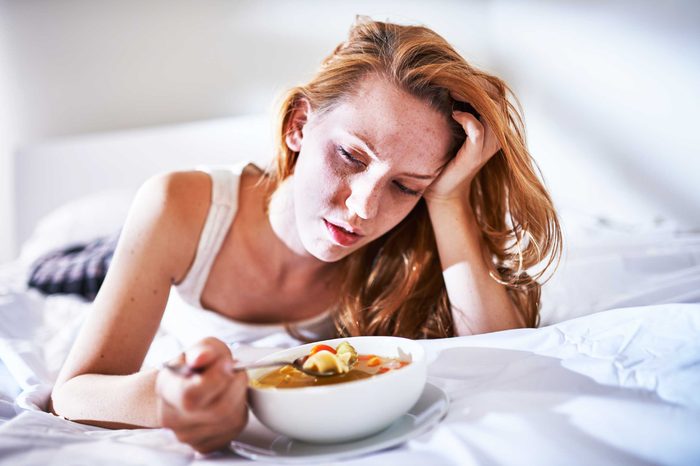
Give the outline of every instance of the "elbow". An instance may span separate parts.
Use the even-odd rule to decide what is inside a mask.
[[[69,383],[74,379],[61,380],[59,379],[54,385],[50,394],[44,410],[49,413],[65,419],[70,419],[69,411],[75,406],[76,395],[74,392],[73,384]]]
[[[44,410],[49,413],[60,417],[64,417],[61,412],[62,412],[63,400],[64,396],[63,390],[64,384],[57,384],[53,387],[48,399],[47,404]]]
[[[469,314],[452,305],[452,311],[454,330],[455,336],[469,336],[530,327],[526,317],[517,306],[513,302],[509,300],[509,306],[505,312],[496,313],[485,311],[475,314]]]

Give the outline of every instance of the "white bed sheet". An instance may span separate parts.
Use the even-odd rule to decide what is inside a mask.
[[[437,428],[396,448],[347,461],[342,464],[456,464],[700,464],[700,356],[700,304],[664,304],[606,311],[541,328],[508,331],[476,336],[422,342],[429,355],[429,381],[445,389],[452,400],[448,415]],[[235,464],[249,462],[231,452],[205,457],[180,444],[168,430],[107,430],[68,422],[38,410],[89,306],[72,297],[42,297],[15,284],[6,288],[0,300],[0,461],[5,464]],[[276,348],[295,344],[294,340],[282,333],[233,349],[241,359],[254,359]],[[160,331],[148,360],[154,363],[180,351],[187,336]]]

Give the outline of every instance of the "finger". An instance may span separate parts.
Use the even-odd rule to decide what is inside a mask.
[[[501,145],[493,131],[487,123],[483,123],[467,113],[461,112],[461,115],[455,115],[455,118],[463,127],[468,136],[464,146],[462,146],[462,151],[467,150],[468,143],[478,143],[475,147],[483,152],[482,156],[489,158],[501,149]]]
[[[162,426],[173,430],[181,440],[188,443],[213,433],[225,431],[234,436],[242,431],[248,421],[248,407],[246,401],[246,391],[239,392],[229,392],[221,394],[215,405],[205,411],[198,412],[193,415],[186,415],[172,407],[168,407],[164,413]]]
[[[182,407],[171,404],[164,400],[160,400],[160,408],[159,417],[162,427],[172,429],[177,435],[190,435],[194,438],[193,432],[205,429],[209,426],[216,425],[216,415],[209,410],[184,411]]]
[[[243,372],[229,374],[230,382],[225,392],[223,392],[211,403],[214,410],[218,410],[223,409],[225,413],[227,408],[235,408],[246,405],[247,390],[248,384],[248,375],[244,372]]]
[[[477,135],[481,135],[484,131],[484,127],[481,123],[475,116],[468,112],[461,112],[458,110],[452,112],[452,117],[455,121],[461,125],[467,135],[475,139]]]
[[[187,410],[204,410],[224,393],[232,382],[233,376],[231,372],[232,360],[230,359],[220,359],[212,366],[208,368],[202,373],[190,378],[186,383],[183,395],[183,407]]]
[[[238,435],[244,428],[247,422],[248,414],[248,409],[246,401],[247,387],[247,376],[243,373],[230,376],[233,382],[206,410],[199,413],[197,422],[183,423],[180,418],[170,426],[174,431],[179,440],[189,444],[199,451],[204,453],[219,449]]]
[[[224,391],[231,382],[230,367],[231,363],[226,360],[219,360],[215,365],[206,369],[203,373],[186,376],[181,376],[168,370],[162,370],[157,381],[157,392],[161,398],[176,410],[191,415],[194,411],[203,410]]]
[[[193,448],[197,451],[202,454],[207,454],[215,452],[223,449],[228,447],[229,443],[235,438],[235,435],[232,436],[227,433],[225,434],[220,434],[204,438],[195,444],[191,444]]]
[[[481,131],[481,137],[483,140],[483,151],[485,156],[490,157],[494,154],[501,148],[500,143],[496,137],[495,133],[492,129],[488,123],[480,121],[476,122],[480,125]]]
[[[466,143],[473,142],[479,142],[483,144],[484,127],[479,120],[478,120],[472,115],[466,112],[455,111],[453,113],[453,117],[462,127],[467,135],[467,139]]]
[[[202,426],[206,424],[207,419],[198,419],[196,414],[184,413],[182,410],[161,399],[160,404],[160,414],[159,412],[161,426],[172,430],[177,434],[181,434]]]
[[[497,152],[501,149],[501,145],[492,129],[487,125],[485,123],[484,128],[485,132],[484,141],[484,151],[490,156]]]
[[[229,347],[222,341],[213,337],[209,337],[202,340],[186,351],[185,356],[187,364],[194,368],[204,367],[212,363],[217,359],[221,357],[231,357],[231,352]]]
[[[245,415],[240,422],[232,424],[227,422],[223,426],[221,422],[214,424],[215,429],[200,428],[183,435],[182,438],[188,440],[180,440],[189,444],[195,449],[201,453],[209,453],[227,447],[229,443],[237,437],[246,425],[248,412],[246,407]]]
[[[210,406],[210,411],[220,416],[225,416],[230,425],[242,429],[247,421],[248,408],[247,405],[247,393],[248,379],[246,373],[239,373],[231,376],[231,383],[224,392],[219,395],[217,399],[213,400]]]
[[[202,422],[198,423],[184,424],[171,428],[179,441],[192,445],[201,441],[202,439],[211,437],[219,433],[217,430],[221,428],[214,423],[208,422]]]
[[[179,354],[179,355],[172,359],[167,362],[167,365],[169,365],[177,367],[177,366],[185,364],[186,361],[184,352]]]
[[[156,381],[156,392],[160,399],[172,406],[177,406],[182,393],[184,389],[185,377],[180,375],[173,371],[164,368],[159,371]]]

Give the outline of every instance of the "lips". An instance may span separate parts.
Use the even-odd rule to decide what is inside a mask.
[[[332,240],[337,244],[341,246],[347,247],[351,246],[361,239],[362,235],[348,230],[340,226],[330,222],[324,219],[324,223],[329,234]]]

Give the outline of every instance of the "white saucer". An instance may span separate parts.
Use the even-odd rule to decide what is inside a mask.
[[[388,448],[400,444],[429,430],[441,421],[447,413],[449,402],[447,394],[440,388],[428,382],[419,399],[411,409],[386,429],[372,436],[355,441],[332,444],[313,444],[291,439],[275,433],[264,426],[251,414],[249,424],[236,441],[231,442],[231,449],[240,455],[250,459],[261,461],[273,461],[279,463],[311,463],[345,459]],[[331,422],[343,422],[339,418]]]

